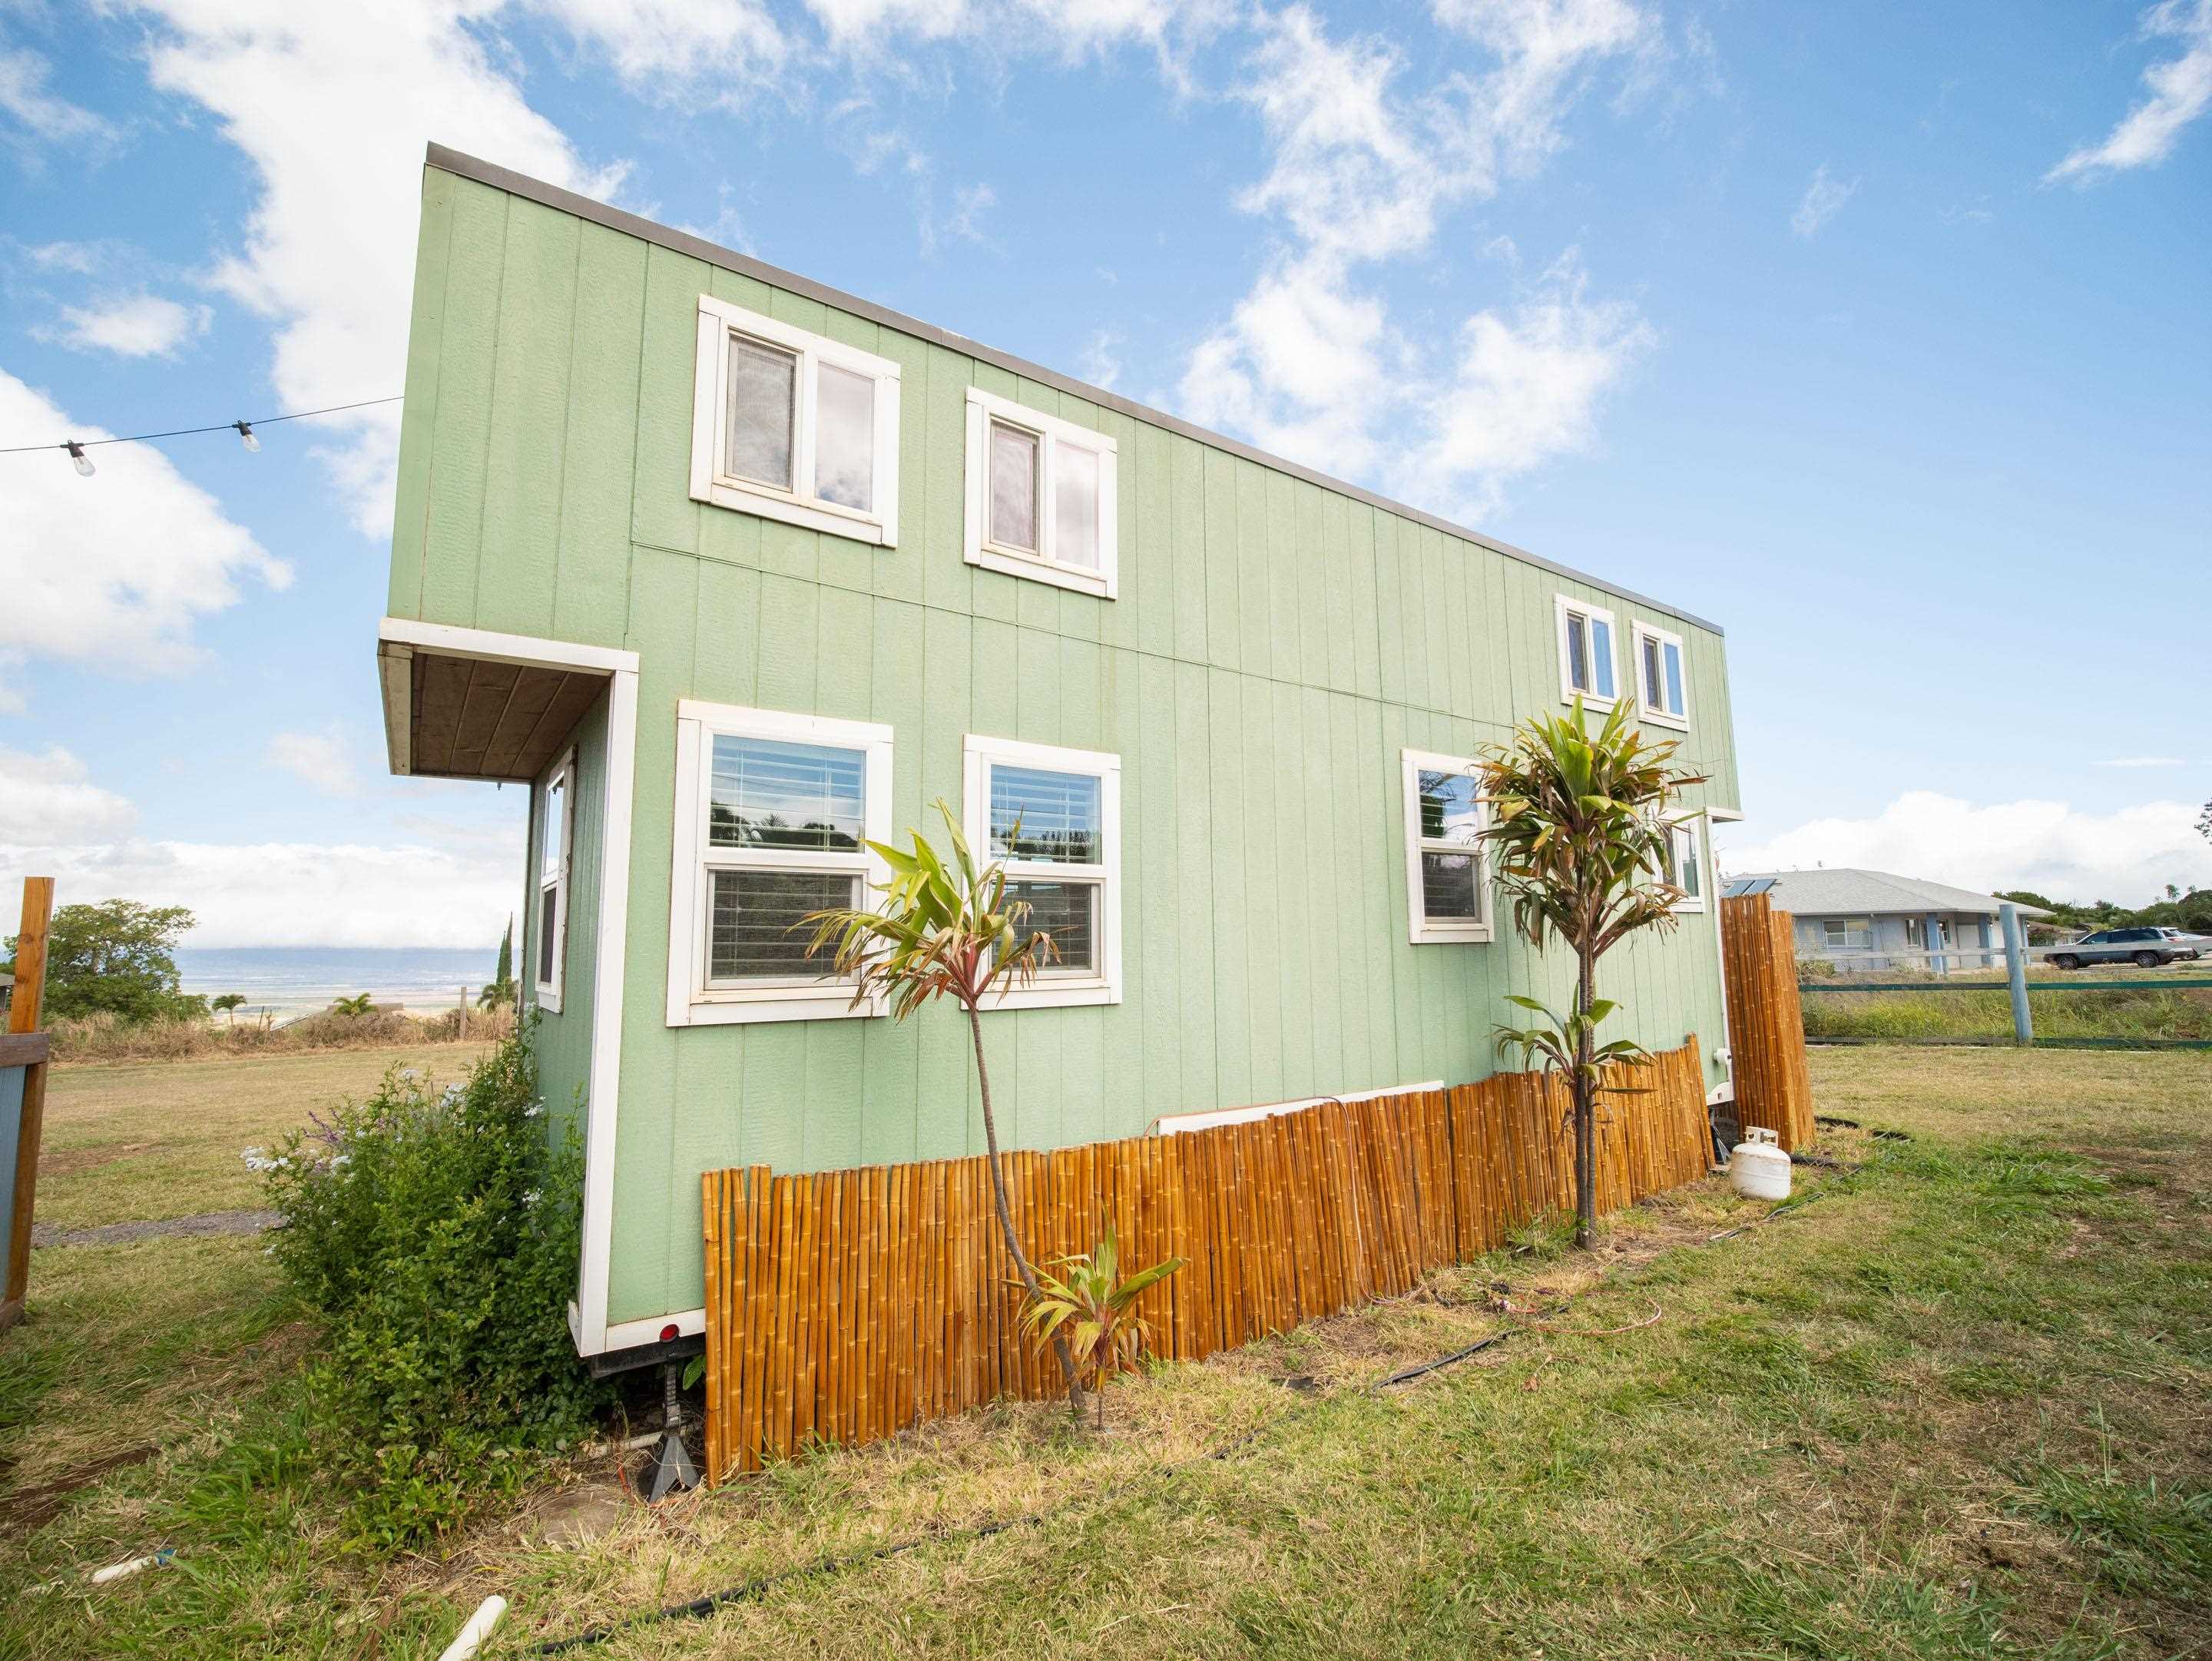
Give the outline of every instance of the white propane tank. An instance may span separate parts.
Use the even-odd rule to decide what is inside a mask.
[[[1732,1149],[1729,1169],[1731,1183],[1739,1195],[1749,1198],[1778,1201],[1789,1198],[1791,1183],[1791,1161],[1789,1154],[1779,1147],[1774,1130],[1757,1127],[1746,1129],[1745,1140]]]

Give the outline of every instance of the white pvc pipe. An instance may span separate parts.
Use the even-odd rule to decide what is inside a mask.
[[[486,1597],[440,1657],[438,1661],[470,1661],[499,1624],[507,1608],[507,1601],[498,1594]]]
[[[93,1572],[88,1578],[92,1585],[105,1585],[130,1577],[155,1566],[161,1561],[161,1554],[142,1556],[109,1565]]]

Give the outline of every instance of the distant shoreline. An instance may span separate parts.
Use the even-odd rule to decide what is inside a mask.
[[[494,977],[496,949],[314,947],[185,947],[175,952],[183,992],[214,997],[236,992],[246,1000],[238,1014],[252,1020],[266,1011],[281,1021],[326,1008],[337,999],[368,993],[378,1005],[398,1005],[411,1014],[434,1014],[453,1009],[465,997],[470,1002]]]

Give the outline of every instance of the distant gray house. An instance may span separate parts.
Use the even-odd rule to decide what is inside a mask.
[[[1927,968],[1937,973],[2000,966],[2003,960],[1998,899],[1989,895],[1917,879],[1861,868],[1817,869],[1729,876],[1724,880],[1726,896],[1765,891],[1775,907],[1792,914],[1798,959],[1826,961],[1845,973]],[[2044,909],[2021,904],[2018,908],[2022,921],[2048,917]]]

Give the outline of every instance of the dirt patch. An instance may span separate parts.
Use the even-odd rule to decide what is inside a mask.
[[[154,1444],[140,1444],[77,1464],[49,1481],[23,1488],[0,1498],[0,1536],[24,1536],[40,1528],[61,1512],[72,1495],[113,1471],[143,1463],[159,1451]]]
[[[80,1173],[150,1151],[156,1146],[151,1141],[43,1151],[38,1165],[41,1177],[58,1177]]]
[[[264,1210],[234,1210],[163,1220],[124,1222],[78,1230],[66,1230],[33,1224],[33,1247],[110,1245],[173,1236],[210,1236],[249,1234],[265,1231],[283,1222],[282,1214]]]

